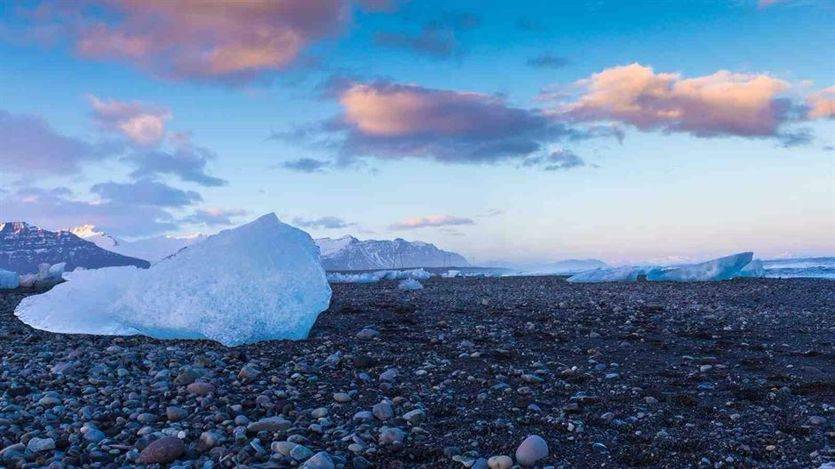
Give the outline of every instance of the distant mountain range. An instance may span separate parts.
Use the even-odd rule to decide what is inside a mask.
[[[153,263],[157,262],[171,255],[188,246],[207,238],[201,234],[192,236],[180,237],[161,236],[142,239],[135,241],[125,241],[98,230],[92,225],[83,225],[70,229],[69,231],[86,240],[94,243],[104,249],[127,256],[143,259]]]
[[[334,271],[343,270],[365,270],[411,268],[422,267],[465,267],[471,265],[464,257],[457,253],[441,250],[432,244],[418,241],[410,242],[399,238],[392,240],[360,240],[351,236],[346,236],[338,239],[324,238],[314,240],[320,249],[323,265],[326,270]]]
[[[52,232],[23,222],[0,223],[0,268],[20,273],[34,273],[38,271],[38,265],[42,263],[56,264],[66,261],[66,270],[71,271],[77,267],[96,268],[131,265],[143,268],[149,267],[149,263],[144,260],[115,253],[102,248],[92,242],[83,239],[68,231]]]

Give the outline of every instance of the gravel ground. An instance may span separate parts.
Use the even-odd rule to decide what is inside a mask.
[[[623,466],[698,467],[817,467],[835,458],[835,282],[823,280],[752,280],[683,284],[649,283],[576,285],[555,277],[430,279],[423,290],[403,292],[395,282],[361,285],[335,285],[333,307],[321,315],[308,340],[297,342],[273,341],[234,349],[203,341],[158,341],[141,337],[99,337],[49,334],[22,325],[11,312],[24,293],[0,293],[0,466],[118,466],[161,463],[183,466],[338,467],[489,467],[502,468],[521,463],[560,467]]]

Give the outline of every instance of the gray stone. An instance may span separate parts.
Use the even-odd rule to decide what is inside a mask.
[[[375,417],[380,420],[383,421],[387,420],[393,417],[394,413],[391,403],[384,401],[377,404],[372,407],[372,412]]]
[[[46,451],[50,451],[55,449],[55,441],[51,438],[44,438],[32,437],[28,442],[26,447],[28,451],[32,453],[36,453]]]
[[[324,451],[317,453],[308,459],[301,467],[304,469],[334,469],[335,465],[332,459],[328,453]]]
[[[280,431],[285,431],[292,426],[292,422],[279,416],[275,416],[262,419],[252,423],[247,426],[247,431],[251,433],[257,433],[261,431],[273,432]]]
[[[542,459],[546,458],[549,454],[548,446],[544,439],[537,435],[530,435],[520,444],[516,451],[516,459],[519,464],[525,466],[532,466]]]

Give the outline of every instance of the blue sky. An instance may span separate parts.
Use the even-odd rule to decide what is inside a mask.
[[[22,218],[54,229],[91,222],[124,237],[217,230],[270,211],[318,236],[421,239],[461,252],[476,261],[530,261],[588,256],[618,262],[710,257],[748,249],[762,256],[835,254],[835,70],[830,59],[835,41],[835,1],[568,1],[562,2],[285,0],[266,4],[263,11],[223,10],[181,2],[162,7],[151,1],[97,3],[8,2],[0,7],[0,143],[0,218]]]

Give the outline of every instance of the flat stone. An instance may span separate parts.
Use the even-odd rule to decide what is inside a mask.
[[[187,386],[187,390],[191,393],[200,396],[205,396],[215,391],[215,387],[213,384],[201,381],[197,381],[192,383]]]
[[[151,442],[139,455],[137,462],[144,464],[166,464],[175,460],[184,454],[186,449],[183,441],[178,438],[171,436],[166,436]]]
[[[247,426],[247,432],[253,433],[257,433],[261,431],[273,432],[280,431],[284,431],[288,429],[292,426],[292,422],[281,417],[277,416],[262,419],[252,423]]]
[[[384,401],[376,404],[372,407],[372,412],[375,417],[380,420],[383,421],[387,420],[393,417],[394,414],[392,405],[388,402]]]

